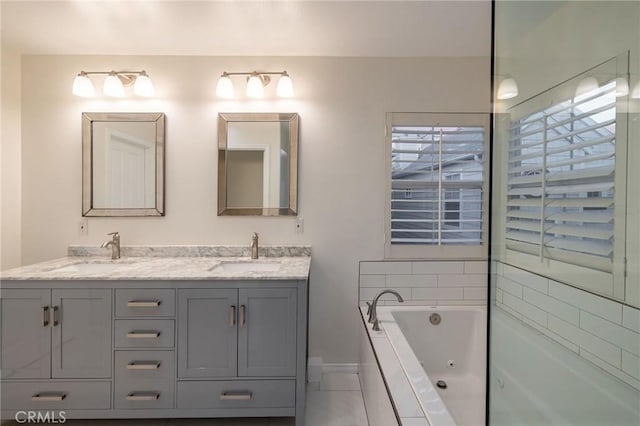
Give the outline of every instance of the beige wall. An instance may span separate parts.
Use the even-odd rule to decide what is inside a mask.
[[[490,58],[432,58],[192,57],[27,56],[23,58],[22,129],[23,159],[22,250],[24,263],[32,263],[65,255],[68,244],[98,245],[107,238],[106,233],[119,230],[123,244],[248,244],[252,232],[259,232],[262,244],[309,244],[313,246],[310,289],[310,356],[323,357],[325,362],[357,362],[358,260],[382,259],[384,251],[384,146],[385,112],[398,111],[488,112]],[[77,228],[81,215],[81,113],[87,111],[166,112],[166,216],[158,218],[89,218],[89,236],[79,236]],[[216,118],[218,112],[296,112],[300,113],[299,213],[304,219],[304,234],[294,233],[295,217],[217,217],[217,161]],[[120,100],[101,98],[90,100],[71,96],[72,79],[80,70],[147,69],[156,87],[156,98],[149,100],[130,97]],[[231,72],[257,69],[286,69],[292,77],[297,97],[283,101],[271,96],[257,102],[244,99],[220,101],[214,95],[217,78],[224,70]],[[269,94],[276,92],[273,84],[266,89]]]
[[[21,82],[21,60],[20,55],[3,47],[1,58],[1,71],[2,79],[0,89],[1,96],[0,107],[1,138],[0,155],[1,182],[0,205],[0,270],[20,266],[21,262],[21,123],[21,96],[20,92]]]

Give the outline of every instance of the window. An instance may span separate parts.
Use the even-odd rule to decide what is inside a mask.
[[[485,205],[487,194],[486,181],[486,141],[488,133],[488,116],[483,114],[454,114],[394,113],[388,115],[387,132],[387,146],[388,162],[386,256],[393,258],[438,257],[486,257],[486,218]]]
[[[625,126],[621,124],[617,109],[616,82],[612,80],[596,89],[555,102],[544,108],[528,112],[511,121],[507,173],[505,238],[507,257],[512,264],[530,269],[561,281],[611,296],[615,293],[616,270],[624,253],[624,224],[616,221],[617,210],[624,212],[624,184],[618,186],[615,181],[626,177],[624,161],[617,161],[625,140]],[[542,104],[533,98],[535,105]],[[526,108],[526,103],[519,108]]]

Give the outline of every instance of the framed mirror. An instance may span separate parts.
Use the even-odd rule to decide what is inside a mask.
[[[82,216],[164,216],[164,163],[165,141],[165,115],[161,113],[82,113],[82,143],[83,173]]]
[[[272,216],[297,215],[297,177],[299,118],[298,113],[219,113],[218,121],[218,215],[245,215]]]

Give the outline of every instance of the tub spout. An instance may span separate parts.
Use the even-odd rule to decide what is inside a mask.
[[[373,331],[380,331],[379,322],[377,318],[377,313],[376,311],[379,298],[384,294],[392,294],[396,296],[399,302],[404,302],[403,298],[397,291],[390,289],[384,289],[377,293],[373,299],[371,305],[368,321],[369,323],[373,323]]]

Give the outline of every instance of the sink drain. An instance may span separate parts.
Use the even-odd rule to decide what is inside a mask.
[[[441,318],[440,314],[436,313],[434,313],[429,316],[429,320],[432,325],[439,325],[441,322]]]
[[[447,389],[447,383],[443,380],[439,380],[438,382],[437,380],[436,386],[441,389]]]

